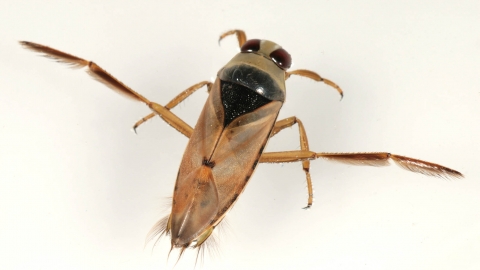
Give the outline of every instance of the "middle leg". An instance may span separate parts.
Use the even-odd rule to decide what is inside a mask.
[[[300,144],[301,150],[309,152],[309,146],[307,136],[302,122],[297,117],[293,116],[276,122],[272,130],[270,137],[272,137],[282,130],[295,124],[297,124],[299,129]],[[307,206],[303,209],[307,209],[311,207],[313,203],[313,187],[309,171],[310,167],[310,159],[306,159],[302,161],[302,166],[304,171],[306,175],[308,194],[308,199]],[[260,162],[262,162],[262,158],[260,158]]]

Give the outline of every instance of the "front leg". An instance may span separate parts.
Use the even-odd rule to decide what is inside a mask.
[[[343,92],[341,88],[335,83],[332,81],[322,77],[314,71],[302,69],[298,69],[300,70],[294,70],[289,72],[285,72],[285,80],[287,80],[292,75],[296,75],[304,77],[309,78],[318,82],[322,82],[336,89],[339,94],[341,95],[341,100],[343,97]]]

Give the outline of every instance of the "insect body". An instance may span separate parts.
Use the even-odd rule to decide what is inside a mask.
[[[153,112],[135,124],[134,129],[157,114],[174,128],[190,139],[180,166],[174,190],[171,213],[155,225],[150,234],[151,238],[164,234],[170,235],[172,248],[180,248],[182,253],[188,247],[201,247],[234,204],[250,179],[258,163],[301,162],[307,179],[308,195],[307,208],[311,206],[313,198],[312,185],[309,171],[310,160],[322,158],[359,165],[367,165],[378,166],[387,165],[390,158],[405,169],[429,175],[445,177],[462,177],[461,173],[437,164],[388,153],[321,153],[310,151],[304,126],[298,118],[292,117],[277,121],[278,114],[285,100],[286,92],[285,81],[293,74],[321,81],[334,88],[343,96],[342,90],[333,82],[321,77],[314,72],[306,70],[287,71],[291,64],[291,56],[282,48],[272,41],[253,39],[247,41],[244,31],[234,30],[221,35],[220,40],[229,35],[236,34],[241,51],[220,70],[214,83],[204,81],[193,86],[181,93],[165,106],[150,101],[116,79],[94,63],[45,46],[29,42],[21,42],[26,48],[42,53],[61,62],[80,67],[88,67],[87,72],[95,78],[111,88],[139,101],[146,103]],[[194,92],[206,85],[209,90],[209,96],[194,129],[170,111],[174,107]],[[269,139],[282,130],[295,124],[298,124],[301,150],[269,153],[263,153],[264,147]]]

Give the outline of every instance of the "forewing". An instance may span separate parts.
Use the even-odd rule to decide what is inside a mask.
[[[170,222],[171,228],[172,246],[181,247],[188,244],[204,231],[211,223],[218,211],[218,194],[212,173],[211,168],[205,166],[201,166],[190,174],[183,182],[176,187],[175,195],[173,201],[171,217]]]
[[[219,140],[216,148],[211,160],[215,162],[215,166],[212,170],[219,194],[219,217],[225,213],[230,208],[244,188],[252,174],[269,137],[270,132],[274,124],[282,104],[280,101],[273,101],[250,113],[239,117],[226,127]]]
[[[224,214],[232,205],[243,190],[255,167],[267,141],[282,104],[278,101],[273,101],[251,112],[235,119],[224,129],[224,111],[221,99],[219,79],[213,85],[209,96],[188,144],[178,173],[173,199],[173,205],[170,220],[170,231],[172,235],[172,244],[177,247],[185,246],[195,239],[210,226],[216,225],[221,219]]]
[[[177,179],[177,184],[183,181],[189,173],[201,166],[204,159],[211,156],[223,130],[224,113],[220,98],[220,84],[218,78],[212,87],[211,91],[198,120],[193,133],[186,148],[180,167]]]
[[[216,215],[218,211],[218,192],[211,168],[204,164],[204,160],[211,155],[223,129],[223,108],[217,106],[220,101],[219,85],[218,80],[213,86],[193,133],[186,148],[178,174],[172,201],[172,212],[170,218],[170,232],[172,235],[172,244],[178,247],[188,244],[208,226],[209,226]]]

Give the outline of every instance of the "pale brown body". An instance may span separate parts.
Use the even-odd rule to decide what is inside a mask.
[[[286,71],[289,66],[285,67],[272,56],[274,51],[282,47],[270,41],[261,41],[259,50],[243,51],[243,46],[254,40],[246,41],[245,33],[240,30],[233,30],[222,34],[220,40],[229,35],[236,34],[242,51],[220,70],[217,79],[213,84],[206,81],[194,85],[181,93],[165,106],[150,101],[116,79],[94,63],[45,46],[29,42],[21,42],[26,48],[43,53],[47,56],[74,66],[81,67],[88,66],[87,72],[96,79],[113,89],[132,98],[147,104],[153,112],[135,124],[134,128],[156,115],[190,139],[179,170],[172,201],[172,210],[169,216],[156,224],[150,233],[150,239],[162,234],[170,234],[172,247],[181,248],[181,253],[188,247],[200,247],[210,235],[236,201],[248,182],[258,162],[263,163],[301,162],[306,175],[308,191],[308,201],[307,208],[312,205],[313,198],[312,185],[309,171],[311,159],[323,158],[358,165],[383,166],[391,159],[405,169],[429,175],[443,177],[462,177],[461,173],[440,165],[420,160],[388,153],[320,153],[310,151],[304,126],[298,118],[292,117],[275,122],[285,98],[285,80],[292,75],[298,75],[321,81],[335,88],[342,95],[342,90],[333,82],[323,78],[314,72],[305,70]],[[271,84],[275,90],[249,87],[252,91],[268,99],[268,103],[225,122],[227,108],[222,102],[222,83],[228,75],[241,83],[244,77],[233,75],[241,64],[268,75]],[[210,93],[194,130],[170,110],[190,95],[203,86],[207,86]],[[301,150],[270,153],[262,153],[268,139],[283,129],[298,123],[299,129]],[[230,67],[233,72],[226,76]],[[244,86],[250,86],[248,81]]]
[[[180,247],[188,244],[198,236],[198,228],[205,227],[214,227],[220,222],[227,210],[231,207],[242,191],[250,178],[263,150],[282,104],[278,101],[273,102],[252,113],[238,117],[227,127],[223,127],[223,114],[219,91],[220,87],[219,78],[212,87],[209,97],[196,125],[185,152],[179,171],[173,197],[172,210],[170,218],[170,224],[173,245]]]

